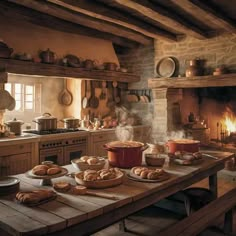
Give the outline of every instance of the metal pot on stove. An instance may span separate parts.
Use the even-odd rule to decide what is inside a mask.
[[[64,128],[69,129],[77,129],[80,125],[80,120],[76,118],[72,117],[68,118],[66,118],[62,120],[61,120],[64,124]]]
[[[23,121],[19,120],[18,121],[15,117],[13,120],[6,121],[4,124],[9,127],[10,131],[10,132],[14,132],[16,136],[17,135],[20,135],[21,133],[21,127],[24,123]]]
[[[33,122],[37,123],[36,124],[36,130],[41,131],[46,131],[53,130],[57,129],[57,118],[53,117],[50,113],[44,113],[43,115],[34,119]]]

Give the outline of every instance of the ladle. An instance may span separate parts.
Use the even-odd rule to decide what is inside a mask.
[[[67,81],[68,80],[64,79],[64,88],[60,94],[59,99],[60,97],[61,104],[68,106],[71,105],[72,101],[73,101],[73,97],[71,92],[67,89]]]

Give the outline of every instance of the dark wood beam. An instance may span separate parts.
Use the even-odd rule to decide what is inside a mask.
[[[135,11],[142,15],[155,21],[160,23],[168,28],[175,30],[173,31],[178,31],[184,34],[193,36],[194,37],[201,39],[207,38],[208,37],[207,33],[204,32],[194,25],[181,18],[181,17],[173,13],[168,12],[167,10],[162,7],[145,0],[103,0],[103,2],[107,2],[109,4],[114,3],[122,5],[126,8],[128,7],[129,8],[133,11]]]
[[[42,1],[22,0],[7,0],[10,2],[21,5],[22,6],[30,8],[43,13],[48,14],[57,18],[77,24],[81,25],[98,30],[99,31],[113,34],[120,37],[128,38],[128,39],[144,45],[148,45],[152,43],[153,41],[151,38],[139,33],[117,25],[100,20],[92,18],[82,14],[73,12],[61,7],[56,6],[47,2]]]
[[[111,41],[115,44],[125,48],[129,48],[133,49],[138,47],[141,45],[136,42],[120,37],[113,35],[109,33],[103,33],[97,30],[92,29],[84,26],[79,25],[66,21],[50,16],[46,14],[37,12],[37,11],[20,6],[7,2],[0,1],[0,20],[3,16],[6,20],[8,18],[17,21],[25,21],[37,25],[62,32],[71,33],[77,35],[83,35],[107,40]]]
[[[94,18],[110,22],[133,30],[155,39],[163,38],[170,41],[177,41],[177,36],[174,34],[158,28],[153,26],[152,25],[128,15],[115,10],[111,7],[105,6],[104,4],[100,4],[94,1],[80,0],[47,0],[47,1],[68,9],[77,12],[87,15]]]
[[[193,0],[187,1],[189,0],[182,0],[181,2],[181,6],[185,8],[190,11],[191,11],[192,14],[198,15],[199,19],[200,17],[202,21],[209,21],[209,20],[220,28],[232,33],[236,33],[236,22],[227,17],[224,13],[219,10],[220,9],[216,10],[216,6],[210,5],[209,1]],[[178,1],[173,1],[177,4]]]

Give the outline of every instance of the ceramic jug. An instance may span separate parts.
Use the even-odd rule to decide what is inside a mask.
[[[190,60],[189,65],[189,66],[186,70],[186,77],[201,76],[203,71],[201,64],[201,60],[199,59],[192,59],[194,60]]]

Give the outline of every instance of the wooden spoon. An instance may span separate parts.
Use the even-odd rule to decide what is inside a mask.
[[[80,195],[90,195],[104,198],[113,200],[117,200],[120,199],[115,196],[111,195],[110,195],[103,193],[95,192],[87,190],[88,189],[84,186],[74,186],[72,190],[72,193]]]
[[[87,90],[87,80],[84,81],[85,85],[85,95],[82,100],[82,105],[83,109],[87,108],[88,106]]]

